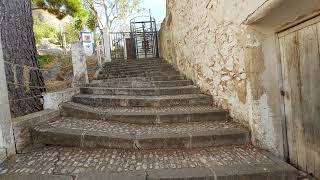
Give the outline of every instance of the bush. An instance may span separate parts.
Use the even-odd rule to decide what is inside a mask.
[[[54,27],[50,25],[45,22],[40,22],[39,19],[35,18],[34,19],[34,31],[36,42],[38,45],[43,39],[47,39],[52,43],[58,43],[59,41],[58,37],[59,33],[59,31]]]
[[[38,55],[37,58],[37,60],[39,64],[40,68],[44,68],[46,65],[51,63],[52,61],[53,63],[54,57],[50,55]]]
[[[45,54],[47,55],[39,55],[37,56],[37,60],[41,69],[47,69],[51,66],[55,64],[59,64],[59,66],[63,68],[70,67],[72,66],[72,60],[70,55],[49,55]]]

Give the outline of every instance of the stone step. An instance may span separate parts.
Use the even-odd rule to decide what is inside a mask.
[[[142,68],[153,67],[160,66],[164,66],[168,65],[167,63],[163,62],[149,62],[149,63],[133,64],[119,64],[107,65],[103,67],[104,69],[115,68],[137,68],[141,67]]]
[[[107,75],[111,76],[110,75],[114,76],[121,75],[131,75],[144,74],[148,75],[159,74],[176,74],[180,75],[180,73],[178,71],[174,70],[144,70],[128,71],[125,70],[121,71],[105,72],[100,72],[99,75]]]
[[[104,107],[108,106],[123,107],[164,107],[196,105],[212,105],[212,99],[210,96],[201,94],[174,95],[170,96],[130,96],[120,95],[116,96],[108,95],[96,95],[78,94],[80,95],[75,95],[72,99],[73,102],[78,103],[85,105],[89,105],[95,107]]]
[[[120,69],[120,70],[123,69],[130,69],[128,70],[133,69],[133,70],[136,69],[140,69],[138,68],[143,69],[156,69],[158,67],[162,68],[163,67],[174,67],[164,63],[153,63],[151,64],[135,65],[116,65],[103,67],[102,70],[110,70],[117,69],[115,70]]]
[[[70,102],[62,104],[60,109],[62,116],[69,117],[73,117],[83,119],[94,119],[99,120],[119,122],[137,124],[150,124],[173,123],[203,122],[208,121],[223,121],[228,119],[228,112],[220,109],[215,108],[211,106],[186,106],[172,107],[150,108],[138,108],[134,107],[130,108],[120,107],[110,107],[96,108],[88,106]]]
[[[31,152],[17,155],[9,161],[3,165],[0,171],[2,180],[20,179],[26,180],[45,179],[51,180],[55,179],[76,180],[177,180],[278,180],[295,180],[299,177],[296,169],[265,151],[249,145],[247,146],[224,146],[195,149],[153,150],[131,150],[129,151],[117,149],[84,149],[69,147],[64,147],[52,146],[41,149],[36,149]]]
[[[247,144],[249,141],[249,132],[238,124],[229,121],[201,122],[182,124],[165,124],[149,125],[121,123],[112,122],[97,120],[93,120],[70,118],[63,118],[44,123],[35,127],[32,134],[33,141],[40,144],[66,146],[96,148],[108,148],[131,149],[161,149],[190,148],[207,147],[223,145],[238,145]]]
[[[100,82],[96,83],[94,82],[90,84],[87,85],[87,87],[110,87],[117,88],[115,87],[122,88],[141,88],[160,87],[171,87],[184,86],[188,86],[193,85],[193,82],[189,80],[181,80],[163,81],[129,81],[121,81],[107,80],[104,82]]]
[[[112,60],[111,62],[107,62],[105,63],[106,65],[110,64],[127,63],[135,63],[133,64],[148,62],[159,62],[164,61],[163,59],[159,58],[149,58],[147,59],[134,59],[126,60],[124,59],[120,60],[122,59],[116,60]]]
[[[144,67],[114,67],[113,67],[104,68],[100,71],[104,73],[110,72],[114,72],[129,71],[144,71],[161,70],[175,70],[171,65],[165,64],[163,65],[156,65]]]
[[[172,76],[161,76],[143,77],[135,77],[117,78],[111,78],[98,80],[94,80],[91,82],[95,83],[112,82],[132,81],[148,81],[146,82],[155,81],[164,81],[181,80],[186,80],[186,77],[182,75],[176,75]]]
[[[149,72],[133,73],[125,73],[109,74],[99,74],[97,78],[100,79],[118,78],[135,77],[145,77],[162,76],[178,76],[181,74],[178,72],[171,71],[169,72]]]
[[[172,87],[152,88],[114,88],[94,87],[86,87],[80,88],[80,93],[85,94],[106,95],[123,95],[136,96],[134,95],[141,96],[158,96],[165,95],[194,94],[201,93],[199,89],[195,86],[181,86],[177,87]]]
[[[165,63],[150,63],[148,64],[137,64],[121,65],[123,64],[116,65],[112,65],[103,67],[103,69],[107,69],[105,70],[112,69],[126,69],[124,68],[130,69],[147,68],[165,67],[174,67],[169,64]]]
[[[131,60],[114,60],[110,62],[108,62],[104,64],[105,66],[117,64],[136,64],[151,63],[165,63],[165,61],[159,58],[155,59],[147,59]]]

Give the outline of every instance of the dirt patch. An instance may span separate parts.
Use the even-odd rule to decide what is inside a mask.
[[[50,55],[51,56],[47,55],[45,57],[45,61],[39,62],[41,67],[42,67],[46,86],[47,92],[54,92],[63,90],[72,87],[73,75],[73,73],[72,60],[70,55],[58,55],[54,56]],[[93,79],[95,76],[97,69],[98,71],[97,65],[97,61],[96,57],[92,56],[93,57],[87,57],[87,61],[88,73],[89,79]]]

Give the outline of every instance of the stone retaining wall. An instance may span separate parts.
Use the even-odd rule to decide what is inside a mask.
[[[57,110],[46,110],[20,117],[12,119],[15,142],[16,149],[17,153],[22,153],[26,148],[31,147],[32,144],[33,146],[32,137],[32,131],[31,127],[34,127],[39,124],[58,117],[60,116],[60,112]]]
[[[44,100],[44,109],[53,109],[57,110],[59,109],[59,105],[64,102],[70,101],[73,96],[80,93],[80,88],[70,88],[62,91],[49,93],[47,93],[43,94]]]

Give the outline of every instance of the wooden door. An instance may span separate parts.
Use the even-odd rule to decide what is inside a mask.
[[[132,40],[131,38],[127,38],[125,39],[126,41],[126,45],[127,55],[127,59],[134,59],[136,58],[135,53],[135,49],[133,45]]]
[[[289,158],[291,163],[313,175],[320,178],[320,47],[320,18],[318,17],[278,34],[281,56],[283,83],[283,92],[284,98],[288,145]]]

